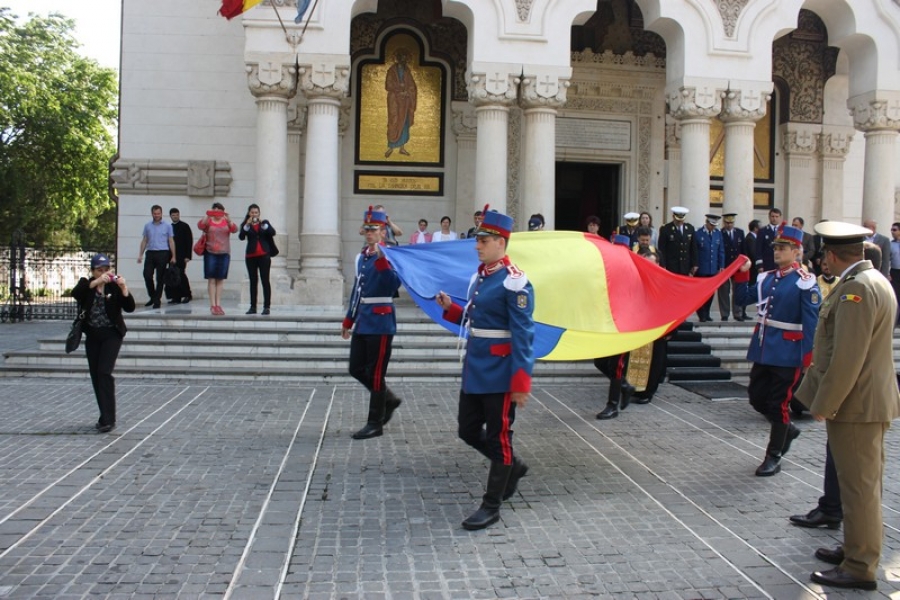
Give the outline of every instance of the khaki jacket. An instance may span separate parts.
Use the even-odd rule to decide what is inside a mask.
[[[888,422],[900,416],[900,397],[893,359],[892,340],[897,303],[889,282],[867,260],[857,265],[839,281],[821,307],[814,342],[812,362],[795,396],[814,413],[837,422]]]

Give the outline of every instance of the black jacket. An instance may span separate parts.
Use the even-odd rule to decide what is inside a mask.
[[[132,313],[135,309],[135,301],[133,295],[125,297],[117,284],[108,282],[104,287],[106,313],[120,334],[124,336],[127,330],[122,312]],[[88,286],[94,278],[81,278],[72,291],[72,296],[77,300],[79,313],[84,310],[86,318],[89,314],[96,291]],[[89,331],[90,327],[85,327],[85,331]]]
[[[276,234],[274,227],[266,220],[262,220],[259,224],[259,231],[257,232],[252,225],[246,224],[242,225],[239,230],[239,240],[247,239],[247,245],[245,255],[254,254],[257,246],[258,241],[266,255],[271,255],[271,247],[270,242]]]
[[[191,228],[185,221],[180,221],[172,224],[176,259],[178,261],[188,260],[192,259],[193,237],[193,233]]]

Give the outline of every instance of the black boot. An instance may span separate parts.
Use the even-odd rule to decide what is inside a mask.
[[[629,384],[627,381],[623,380],[621,386],[621,392],[620,409],[623,410],[628,406],[635,391],[635,387]]]
[[[513,465],[505,465],[496,461],[492,461],[488,476],[486,489],[480,508],[461,523],[464,529],[471,530],[477,530],[485,528],[499,521],[499,511],[503,496],[506,489],[510,475],[513,469]]]
[[[781,451],[781,455],[784,456],[789,450],[793,441],[800,436],[801,430],[793,425],[793,423],[788,423],[788,431],[786,435],[785,441]]]
[[[383,432],[382,426],[385,414],[385,392],[382,391],[378,392],[370,392],[369,412],[366,426],[352,435],[352,439],[361,440],[381,436]]]
[[[385,389],[386,396],[385,403],[385,410],[384,414],[383,425],[388,424],[395,410],[402,404],[402,400],[395,396],[393,392],[389,389]]]
[[[606,420],[618,417],[618,410],[616,406],[611,404],[607,404],[607,406],[599,413],[595,416],[599,420]]]
[[[767,476],[771,476],[781,471],[781,464],[782,452],[788,432],[789,428],[788,424],[778,423],[772,423],[770,431],[770,439],[766,451],[766,457],[763,462],[757,469],[755,474],[762,477]]]
[[[529,469],[525,462],[514,456],[512,468],[507,484],[506,489],[502,497],[503,501],[507,500],[513,496],[517,490],[517,485],[520,479],[526,475]]]

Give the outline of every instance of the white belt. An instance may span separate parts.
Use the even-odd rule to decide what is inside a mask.
[[[360,304],[393,304],[393,297],[364,297],[360,299]]]
[[[789,331],[803,331],[803,324],[798,324],[782,322],[765,318],[767,317],[758,317],[757,321],[763,325]]]
[[[511,338],[511,332],[507,330],[483,329],[471,327],[469,333],[470,337],[483,338],[493,338],[497,339],[504,338]]]

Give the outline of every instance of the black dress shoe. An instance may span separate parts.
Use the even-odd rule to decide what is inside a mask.
[[[872,591],[877,589],[877,582],[872,580],[867,580],[859,579],[843,571],[840,568],[836,567],[827,571],[815,572],[811,575],[811,581],[824,585],[840,588],[857,589]]]
[[[181,304],[181,300],[179,299],[173,299],[168,302],[169,305]]]
[[[839,545],[833,548],[820,548],[816,550],[815,555],[816,558],[824,562],[835,565],[839,565],[843,562],[845,555],[842,546]]]
[[[766,458],[760,466],[755,470],[755,475],[761,477],[772,476],[776,474],[781,470],[780,462],[781,458],[767,454]]]
[[[251,308],[244,314],[250,315],[257,314],[257,310],[255,308]]]
[[[151,298],[151,300],[147,301],[144,306],[147,307],[153,306],[154,302]]]
[[[635,387],[631,385],[626,382],[623,382],[621,390],[620,409],[623,410],[627,408],[631,401],[632,396],[635,391]]]
[[[385,410],[384,417],[382,423],[384,425],[388,424],[392,417],[396,409],[402,404],[402,400],[395,397],[386,399],[385,405]]]
[[[375,425],[368,423],[364,427],[352,435],[352,439],[361,440],[382,436],[383,432],[381,425]]]
[[[632,401],[630,402],[633,404],[643,405],[651,403],[652,397],[640,396],[638,397],[633,397]]]
[[[523,477],[527,475],[529,469],[526,463],[517,457],[514,457],[513,467],[510,474],[505,491],[502,497],[504,501],[508,500],[515,494],[519,480]]]
[[[794,515],[789,518],[790,522],[797,526],[811,528],[826,527],[830,529],[838,529],[843,518],[830,515],[825,513],[817,507],[804,515]]]
[[[100,433],[107,433],[111,431],[115,428],[115,424],[105,424],[98,427],[97,426],[97,431]]]
[[[270,309],[267,307],[262,310],[261,315],[266,316],[266,315],[270,315]]]
[[[183,304],[187,304],[191,301],[192,297],[188,297],[181,300],[182,305]]]
[[[607,405],[601,412],[596,415],[597,420],[605,420],[615,418],[618,416],[618,410],[615,406]]]

